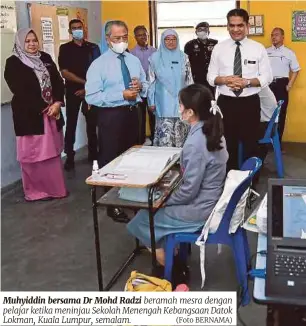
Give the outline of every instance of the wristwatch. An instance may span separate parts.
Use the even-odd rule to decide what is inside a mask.
[[[251,81],[252,80],[248,79],[247,80],[246,88],[250,88],[251,86]]]

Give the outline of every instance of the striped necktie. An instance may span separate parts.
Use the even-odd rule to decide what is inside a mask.
[[[241,55],[240,47],[241,43],[238,41],[235,42],[237,46],[236,48],[234,60],[234,72],[233,72],[235,76],[243,77],[242,76],[242,72]],[[238,97],[241,94],[243,90],[241,88],[240,90],[234,91],[233,90],[234,94]]]

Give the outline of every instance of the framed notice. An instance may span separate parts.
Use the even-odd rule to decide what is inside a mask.
[[[253,36],[260,35],[264,35],[264,26],[263,22],[264,16],[262,15],[250,15],[249,18],[249,22],[250,26],[249,31],[249,35]]]
[[[295,42],[306,42],[306,11],[293,11],[292,16],[292,41]]]

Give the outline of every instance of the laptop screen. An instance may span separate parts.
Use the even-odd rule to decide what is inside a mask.
[[[272,187],[272,237],[283,238],[287,238],[306,239],[306,186],[296,186],[274,185]]]

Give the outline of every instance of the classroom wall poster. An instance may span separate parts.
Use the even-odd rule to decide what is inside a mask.
[[[54,42],[53,28],[53,24],[52,19],[51,17],[41,17],[41,24],[42,32],[43,42]]]
[[[59,36],[61,41],[64,40],[69,40],[69,33],[68,31],[69,27],[69,23],[68,16],[60,15],[58,15],[59,32]]]
[[[292,16],[292,41],[295,42],[306,42],[306,11],[293,11]]]
[[[43,51],[47,53],[52,57],[53,61],[57,61],[55,59],[55,54],[54,43],[43,43]]]

